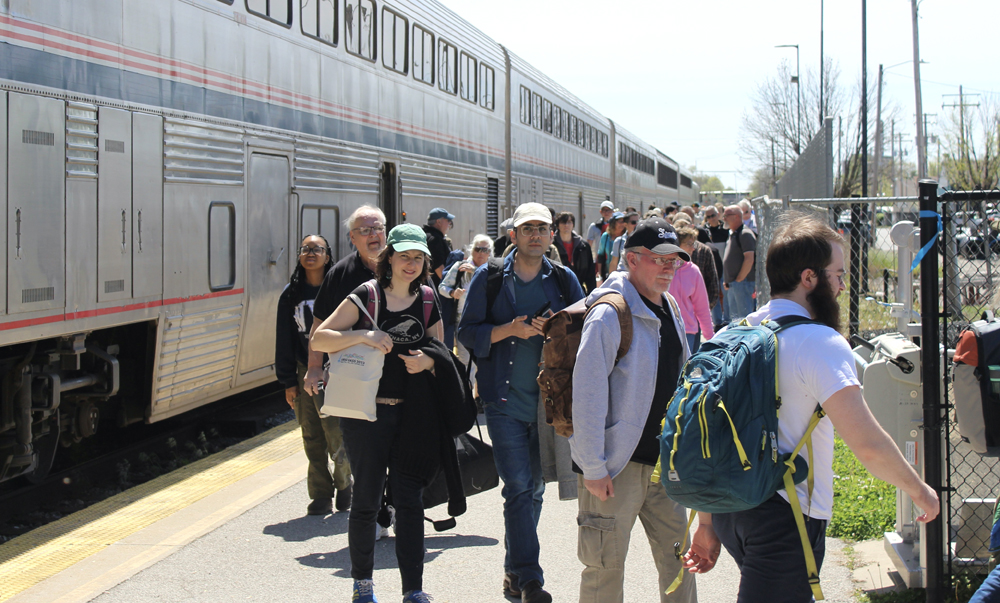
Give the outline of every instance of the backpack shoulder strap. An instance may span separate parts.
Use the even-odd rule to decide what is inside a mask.
[[[568,270],[563,266],[552,263],[552,269],[555,275],[560,293],[562,297],[564,306],[570,306],[569,296],[570,286],[568,280]]]
[[[761,324],[776,333],[791,327],[803,324],[813,324],[822,325],[823,323],[804,316],[794,315],[789,315],[778,318],[768,320]]]
[[[421,285],[420,288],[422,298],[422,302],[424,323],[424,327],[427,328],[432,312],[435,300],[434,297],[434,293],[432,289],[426,285]]]
[[[504,259],[495,257],[489,259],[487,265],[486,298],[486,316],[492,323],[492,311],[494,303],[500,293],[503,283],[503,267]]]
[[[588,314],[595,307],[601,304],[610,305],[615,309],[619,320],[621,336],[615,361],[616,365],[629,351],[633,335],[632,313],[627,303],[622,295],[617,292],[613,292],[604,295],[592,304],[587,310]]]

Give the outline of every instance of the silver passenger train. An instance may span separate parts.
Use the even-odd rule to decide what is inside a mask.
[[[0,0],[0,170],[6,231],[0,262],[6,267],[5,292],[0,298],[0,479],[45,476],[60,446],[70,446],[105,426],[158,421],[272,380],[276,301],[297,259],[294,252],[303,233],[321,233],[330,240],[335,258],[350,252],[343,219],[360,204],[379,204],[391,222],[422,221],[431,207],[444,206],[457,216],[452,236],[461,245],[481,231],[493,235],[515,205],[532,200],[575,213],[583,230],[606,198],[637,208],[698,200],[697,186],[675,161],[597,112],[434,0]]]

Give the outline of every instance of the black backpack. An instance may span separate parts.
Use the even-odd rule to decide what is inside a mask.
[[[954,402],[960,435],[974,451],[985,456],[1000,456],[1000,321],[987,312],[982,320],[971,323],[962,333],[956,348],[953,367]]]
[[[493,257],[488,259],[487,268],[486,297],[486,316],[488,321],[493,322],[492,310],[495,301],[499,295],[503,284],[503,268],[505,259],[501,257]],[[568,280],[569,274],[564,267],[553,264],[552,267],[564,306],[569,306],[570,285]]]

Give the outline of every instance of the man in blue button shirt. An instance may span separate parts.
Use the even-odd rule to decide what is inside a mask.
[[[544,484],[540,460],[537,423],[539,396],[537,378],[543,340],[542,329],[548,316],[583,298],[583,292],[575,275],[563,266],[551,264],[544,254],[552,243],[551,212],[538,202],[519,205],[514,214],[512,228],[515,249],[504,261],[501,288],[488,313],[487,293],[488,263],[478,269],[469,285],[458,335],[461,342],[476,358],[478,391],[486,407],[486,419],[498,473],[503,482],[506,557],[504,563],[504,595],[521,597],[523,603],[549,603],[552,597],[542,588],[544,581],[538,558],[537,524],[540,516]],[[540,316],[535,315],[549,303],[549,311]]]

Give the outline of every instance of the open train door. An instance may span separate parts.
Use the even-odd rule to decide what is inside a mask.
[[[296,254],[295,250],[289,249],[289,205],[291,198],[289,157],[279,154],[251,152],[250,156],[247,192],[247,269],[246,290],[247,302],[240,348],[239,371],[241,375],[272,366],[274,362],[276,314],[278,300],[289,278],[289,254]]]

